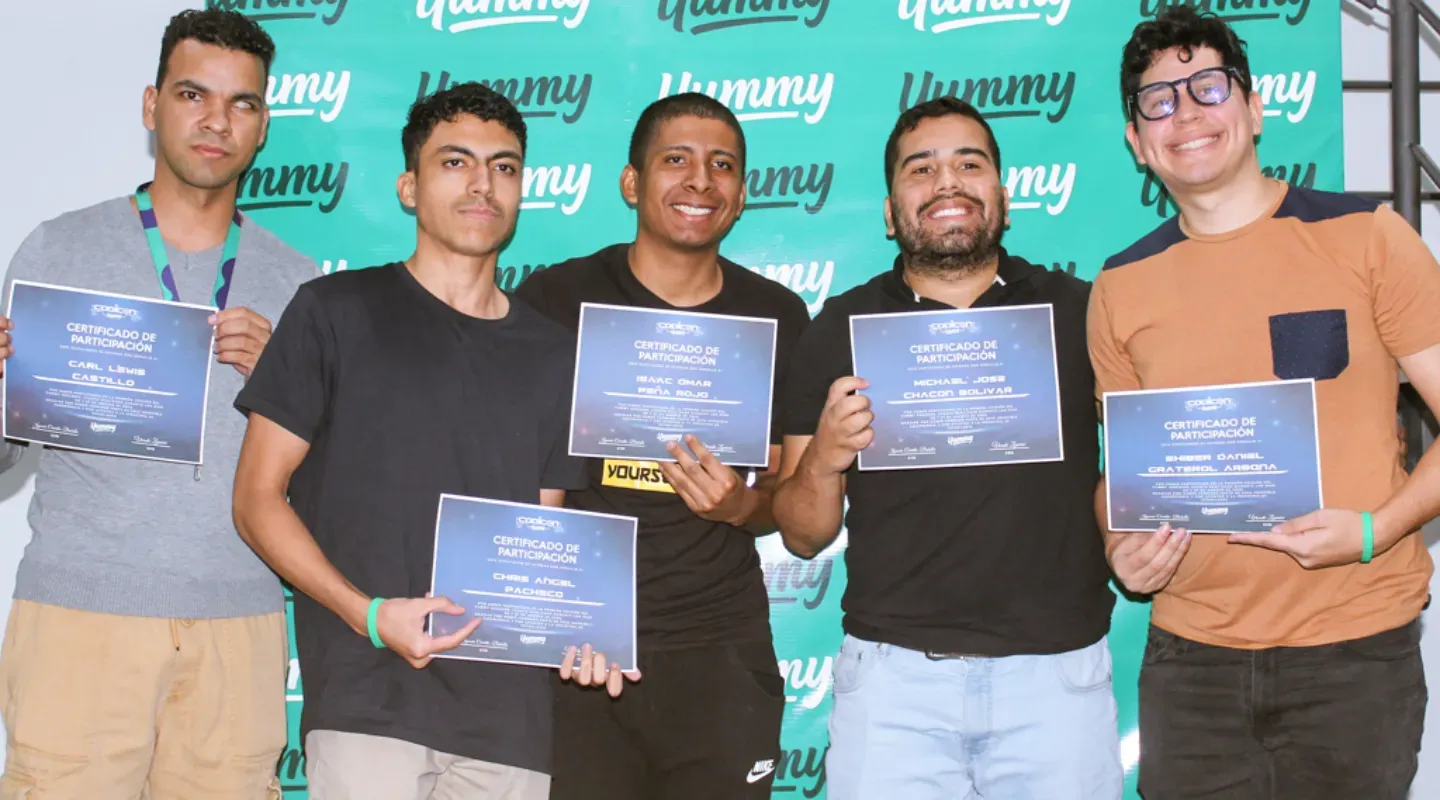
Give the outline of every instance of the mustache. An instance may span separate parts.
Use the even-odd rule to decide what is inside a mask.
[[[962,191],[937,197],[921,205],[917,210],[917,216],[922,216],[931,208],[939,203],[955,199],[962,199],[968,201],[978,207],[982,212],[986,210],[986,205],[982,199]]]

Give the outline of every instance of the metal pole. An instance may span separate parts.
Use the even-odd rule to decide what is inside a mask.
[[[1410,147],[1420,143],[1419,92],[1419,34],[1417,9],[1410,1],[1400,0],[1391,4],[1390,36],[1391,66],[1392,180],[1394,192],[1393,208],[1416,229],[1420,230],[1420,169]]]

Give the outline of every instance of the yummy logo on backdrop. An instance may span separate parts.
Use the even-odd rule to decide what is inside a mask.
[[[205,6],[208,8],[239,12],[257,21],[269,21],[319,19],[326,25],[333,25],[339,21],[345,10],[348,0],[207,0]]]
[[[347,161],[321,163],[307,163],[277,166],[255,166],[242,173],[238,183],[237,196],[239,208],[244,211],[280,208],[317,207],[321,213],[328,214],[337,207],[344,193],[350,165]]]
[[[569,30],[578,27],[584,20],[590,0],[417,0],[415,13],[417,18],[427,21],[433,29],[454,34],[479,29],[520,24],[560,24]]]
[[[828,11],[829,0],[659,0],[658,20],[671,24],[676,32],[688,32],[695,35],[737,27],[770,24],[802,23],[809,28],[816,28],[823,22]]]
[[[567,124],[573,124],[581,118],[588,104],[592,89],[593,74],[565,74],[486,79],[476,81],[507,97],[527,119],[558,117]],[[450,72],[442,70],[432,78],[431,72],[421,71],[417,100],[463,80],[453,78]]]
[[[567,216],[572,215],[580,209],[585,199],[590,181],[592,166],[588,163],[559,166],[527,166],[523,168],[522,184],[523,188],[521,209],[545,210],[558,208]]]
[[[1192,6],[1198,11],[1212,13],[1229,22],[1275,20],[1284,19],[1289,25],[1298,25],[1304,20],[1309,10],[1310,0],[1140,0],[1140,16],[1152,19],[1169,7]]]
[[[832,96],[835,78],[834,73],[732,78],[704,81],[685,71],[677,77],[669,72],[663,73],[658,98],[689,92],[697,92],[710,96],[732,110],[740,122],[750,121],[803,118],[806,123],[815,124],[824,117]]]
[[[831,189],[835,166],[832,162],[774,167],[755,168],[747,170],[745,184],[747,193],[745,211],[803,207],[806,212],[812,215],[820,212],[824,206]]]
[[[1287,122],[1300,123],[1306,116],[1313,100],[1318,74],[1312,71],[1256,75],[1252,76],[1253,91],[1260,93],[1265,117],[1283,117]]]
[[[1060,164],[1007,167],[1006,188],[1011,198],[1010,209],[1014,211],[1043,209],[1052,216],[1060,215],[1067,206],[1074,187],[1077,165],[1073,163]]]
[[[1065,116],[1073,99],[1077,76],[1075,71],[1026,74],[1011,74],[998,76],[944,80],[928,70],[918,75],[907,71],[903,76],[899,106],[902,112],[920,103],[942,97],[957,97],[975,106],[988,119],[1019,117],[1043,117],[1050,122],[1058,124]]]
[[[1071,0],[899,0],[898,11],[900,20],[911,23],[917,31],[937,34],[991,24],[1041,21],[1050,26],[1061,25],[1068,13]]]
[[[769,262],[747,266],[751,271],[782,284],[804,299],[811,314],[818,312],[827,298],[834,277],[835,265],[833,260],[802,261],[777,263]]]
[[[344,107],[350,85],[351,73],[347,70],[339,72],[271,74],[268,79],[265,97],[271,117],[316,116],[323,122],[329,123],[338,117]]]

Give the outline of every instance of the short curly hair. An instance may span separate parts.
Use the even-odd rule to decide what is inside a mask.
[[[163,34],[155,84],[157,88],[163,85],[172,51],[185,39],[250,54],[260,59],[267,77],[274,59],[275,47],[273,40],[255,21],[237,12],[211,8],[200,10],[192,9],[179,12],[171,18]]]
[[[522,115],[509,99],[502,94],[478,82],[470,81],[450,85],[445,89],[417,100],[411,107],[401,136],[406,171],[413,171],[417,166],[421,149],[439,124],[456,120],[460,115],[472,115],[483,121],[496,121],[516,136],[523,157],[527,146],[527,128]]]
[[[1225,21],[1212,13],[1200,13],[1190,5],[1171,5],[1153,19],[1136,25],[1123,51],[1120,79],[1121,97],[1127,119],[1133,119],[1134,111],[1132,100],[1140,85],[1143,73],[1150,68],[1161,54],[1173,48],[1180,48],[1182,61],[1188,61],[1198,48],[1211,48],[1219,54],[1223,65],[1234,69],[1239,73],[1242,96],[1247,99],[1251,90],[1251,74],[1245,43]]]
[[[630,139],[628,158],[629,165],[638,172],[642,172],[649,149],[660,128],[665,122],[682,117],[695,117],[720,121],[733,131],[738,141],[740,169],[744,171],[747,145],[745,134],[738,119],[732,111],[714,98],[699,92],[688,92],[662,98],[653,102],[643,110],[636,123]]]

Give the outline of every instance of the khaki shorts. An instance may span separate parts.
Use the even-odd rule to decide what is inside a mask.
[[[0,710],[7,733],[4,776],[0,781],[0,800],[34,797],[61,800],[278,800],[281,796],[275,767],[287,740],[285,693],[288,654],[284,613],[232,619],[175,620],[98,614],[16,600],[12,606],[0,656]]]

